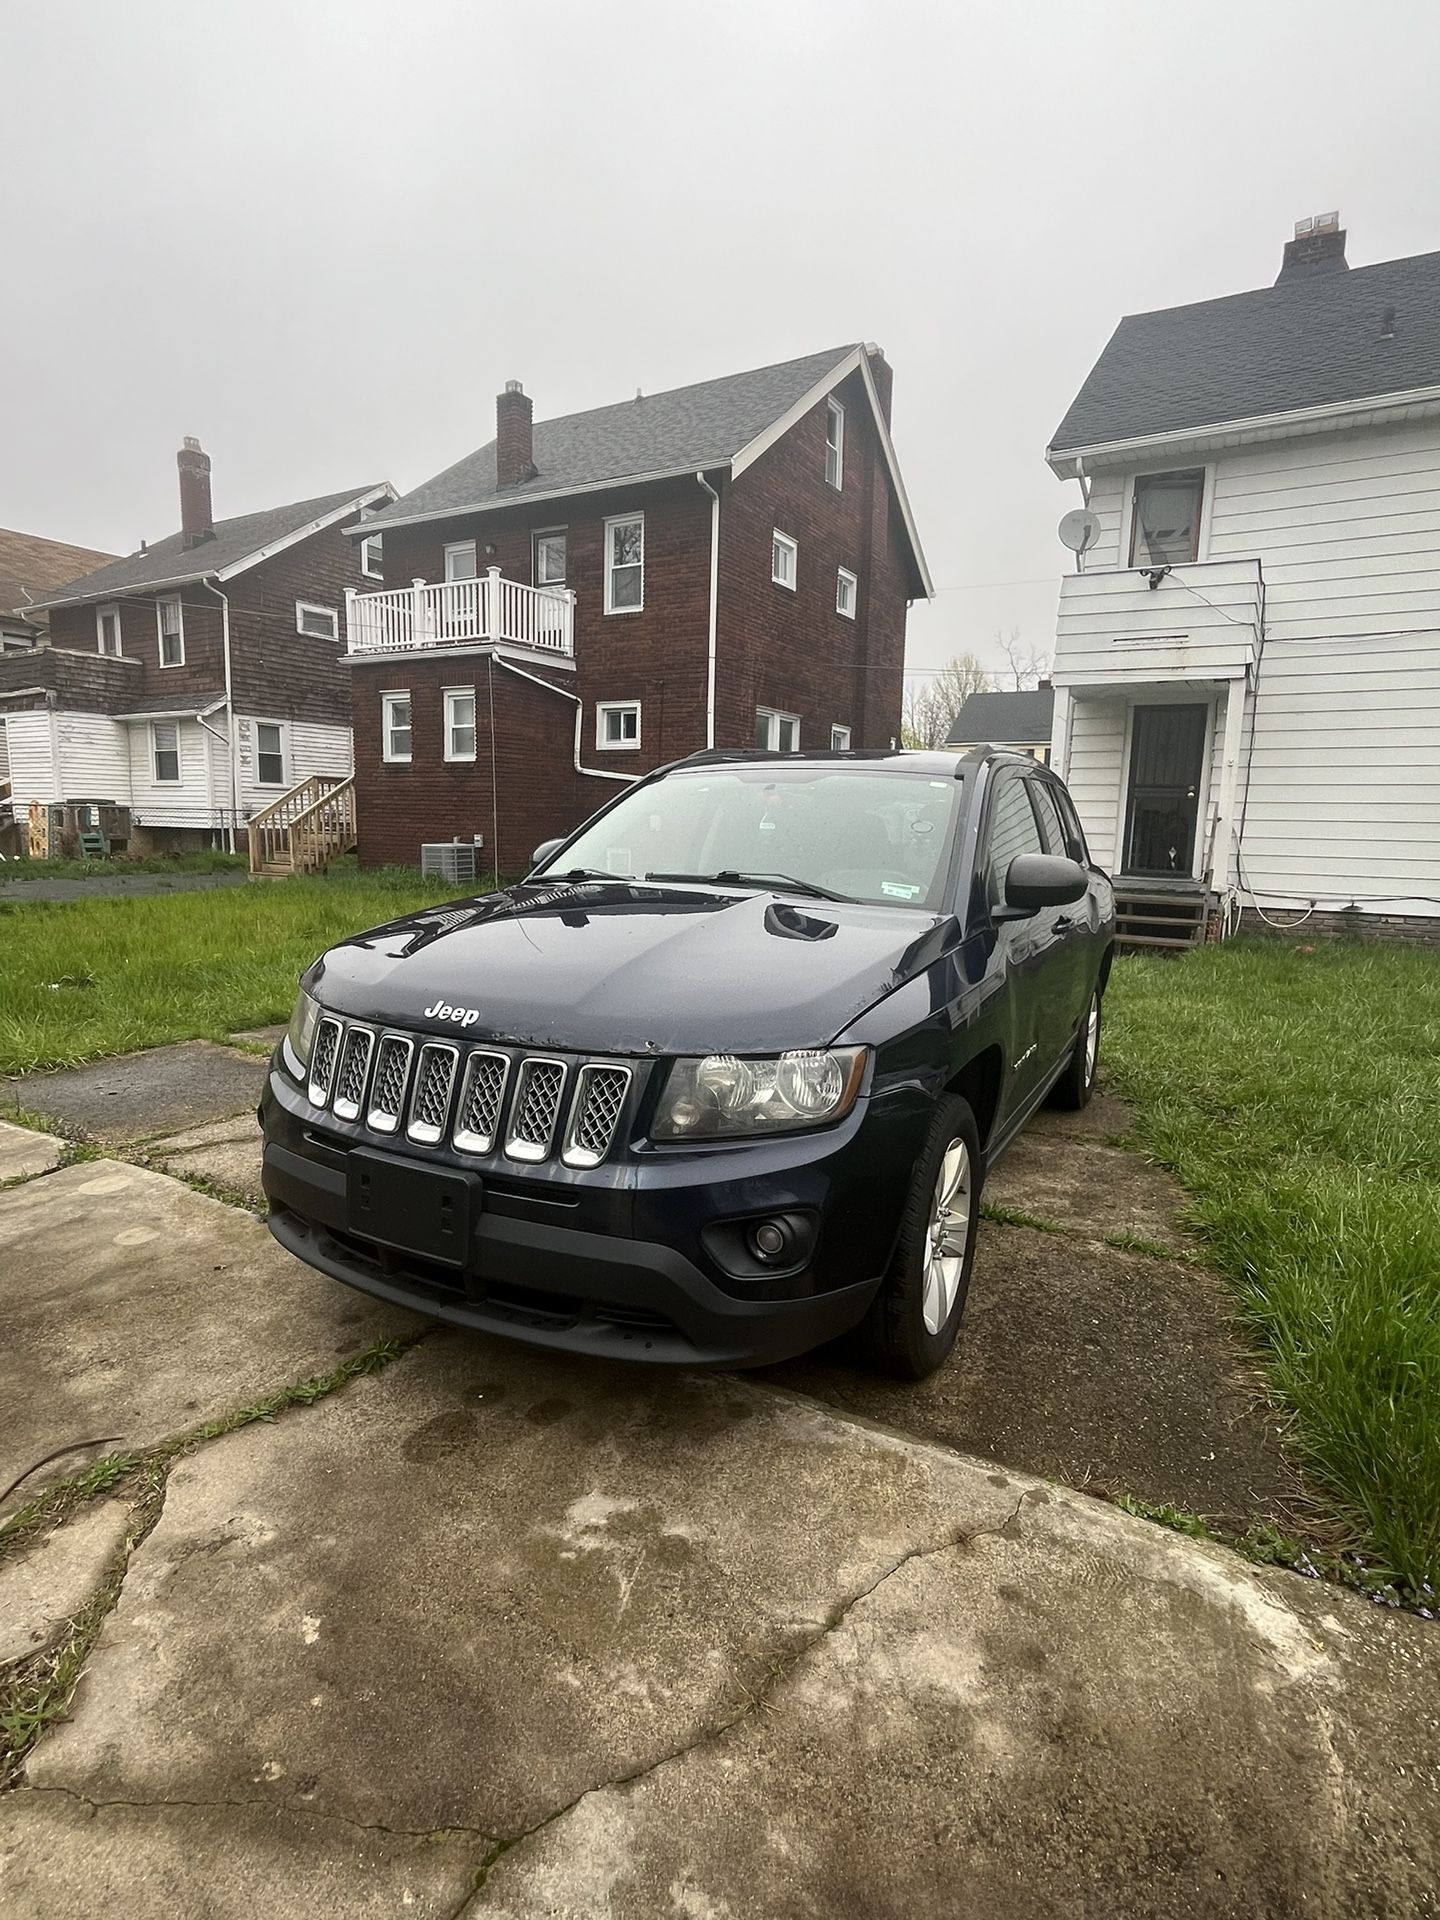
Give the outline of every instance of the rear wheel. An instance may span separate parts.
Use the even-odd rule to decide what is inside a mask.
[[[1067,1065],[1049,1094],[1049,1103],[1059,1109],[1081,1110],[1090,1102],[1094,1089],[1098,1062],[1101,1028],[1101,991],[1097,985]]]
[[[876,1367],[901,1379],[922,1380],[944,1363],[955,1342],[968,1291],[977,1228],[982,1167],[976,1122],[966,1100],[948,1095],[939,1102],[924,1149],[916,1165],[890,1269],[859,1332],[863,1354]]]

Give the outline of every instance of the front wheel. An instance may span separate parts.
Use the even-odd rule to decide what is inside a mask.
[[[979,1216],[979,1196],[983,1173],[976,1121],[966,1100],[948,1095],[939,1101],[926,1144],[916,1165],[891,1266],[859,1332],[862,1351],[871,1364],[895,1377],[917,1382],[932,1373],[946,1360],[955,1342],[968,1291]]]
[[[1051,1090],[1048,1102],[1054,1107],[1073,1111],[1083,1109],[1089,1102],[1093,1094],[1098,1063],[1101,1029],[1101,992],[1097,985],[1070,1057],[1065,1068]]]

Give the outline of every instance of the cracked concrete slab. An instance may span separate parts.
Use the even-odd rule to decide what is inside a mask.
[[[1440,1677],[1423,1624],[1246,1564],[1077,1496],[863,1426],[743,1380],[612,1368],[446,1335],[300,1414],[240,1431],[176,1463],[159,1523],[135,1554],[72,1711],[29,1756],[25,1786],[0,1806],[1,1889],[16,1920],[66,1915],[161,1914],[457,1913],[476,1867],[492,1866],[467,1915],[898,1916],[1158,1915],[1405,1913],[1440,1875]]]
[[[256,1109],[267,1069],[263,1059],[226,1047],[198,1040],[104,1060],[74,1069],[13,1077],[3,1083],[12,1103],[54,1121],[72,1138],[108,1144],[122,1144]]]
[[[1022,1133],[986,1181],[983,1199],[988,1203],[1022,1211],[1072,1232],[1101,1241],[1124,1234],[1184,1256],[1195,1253],[1198,1243],[1178,1223],[1187,1198],[1173,1176],[1136,1153],[1091,1140],[1070,1138],[1058,1152],[1053,1136],[1043,1129]]]
[[[54,1135],[0,1122],[0,1184],[16,1179],[32,1177],[49,1171],[58,1165],[65,1149],[65,1142]]]
[[[62,1446],[71,1450],[34,1473],[0,1508],[11,1507],[100,1454],[140,1447],[233,1410],[271,1390],[327,1370],[382,1336],[400,1334],[423,1323],[336,1285],[285,1254],[256,1220],[148,1169],[102,1160],[78,1164],[0,1193],[0,1407],[0,1487]]]
[[[262,1214],[268,1206],[261,1181],[262,1136],[251,1111],[148,1142],[144,1150],[145,1161],[177,1176],[206,1181],[228,1194],[237,1196]]]
[[[53,1638],[62,1624],[79,1610],[96,1590],[123,1543],[130,1520],[130,1508],[122,1501],[101,1501],[83,1509],[66,1525],[41,1534],[11,1549],[0,1562],[0,1666],[36,1654]]]

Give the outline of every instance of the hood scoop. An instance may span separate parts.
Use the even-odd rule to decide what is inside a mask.
[[[778,938],[815,942],[835,936],[838,930],[837,922],[817,918],[789,905],[772,902],[764,913],[764,931]]]

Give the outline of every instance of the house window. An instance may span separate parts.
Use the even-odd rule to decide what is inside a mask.
[[[159,665],[163,668],[182,666],[184,662],[183,615],[180,598],[172,597],[157,601],[157,621],[159,640]]]
[[[178,722],[151,722],[152,757],[155,781],[168,783],[180,781],[180,766]]]
[[[339,638],[338,615],[335,608],[318,604],[296,601],[296,631],[302,634],[334,641]]]
[[[476,757],[476,691],[472,688],[448,688],[444,692],[445,759],[452,762],[473,761]],[[408,734],[405,757],[409,758]]]
[[[761,750],[784,752],[798,752],[800,723],[798,716],[764,708],[756,710],[755,746]]]
[[[605,610],[607,614],[640,610],[643,606],[644,522],[643,513],[605,520]]]
[[[534,557],[533,578],[536,586],[558,588],[565,586],[567,570],[567,535],[565,529],[537,532],[534,537]]]
[[[830,742],[831,750],[836,752],[849,751],[851,746],[851,731],[850,726],[832,725]]]
[[[848,569],[841,567],[837,571],[836,609],[838,613],[853,620],[856,616],[858,585],[857,575]]]
[[[256,778],[258,785],[284,787],[285,773],[282,731],[280,723],[266,722],[255,722]]]
[[[600,703],[597,707],[597,723],[596,746],[601,749],[638,749],[641,741],[641,706],[639,702]]]
[[[445,580],[449,582],[474,579],[477,575],[477,556],[476,541],[470,541],[447,544],[444,549]]]
[[[827,419],[825,477],[828,484],[838,490],[842,488],[843,480],[844,412],[843,405],[833,398],[827,402]]]
[[[1148,474],[1136,477],[1133,500],[1130,565],[1136,567],[1189,563],[1198,559],[1204,484],[1204,470]]]
[[[390,763],[409,764],[412,756],[411,699],[409,692],[394,691],[382,694],[382,759]]]
[[[772,581],[793,592],[796,588],[798,565],[798,543],[791,537],[776,530],[772,533]]]
[[[118,606],[108,606],[97,609],[97,646],[100,654],[118,657],[122,655],[122,639],[120,614]]]
[[[366,537],[361,543],[361,571],[367,578],[383,579],[383,535],[377,534]]]

